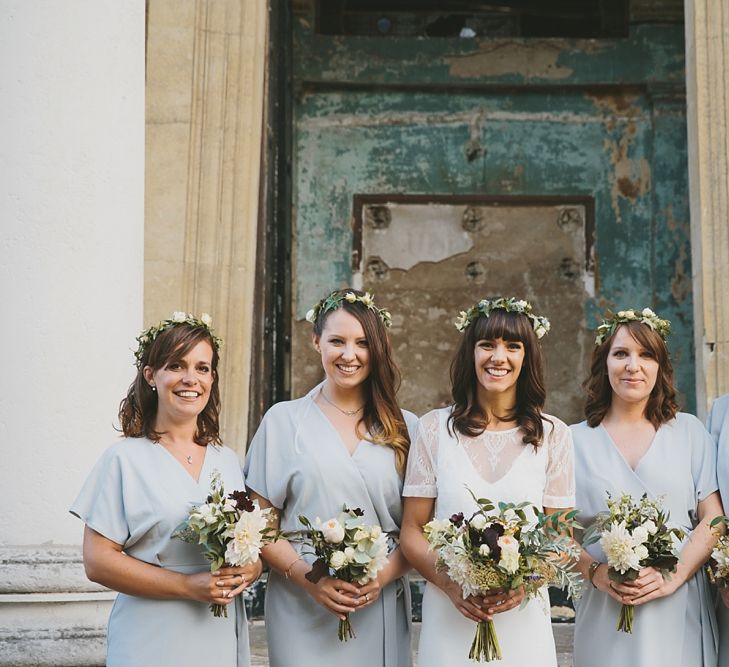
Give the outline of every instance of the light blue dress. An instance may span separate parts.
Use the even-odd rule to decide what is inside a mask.
[[[707,428],[717,444],[717,468],[718,482],[725,513],[729,510],[729,395],[725,395],[714,402],[711,412],[707,421]],[[717,601],[717,618],[719,626],[719,667],[729,667],[729,611],[719,597]]]
[[[646,492],[650,498],[663,497],[663,505],[670,513],[670,525],[679,527],[688,533],[697,525],[697,504],[717,490],[714,444],[699,419],[680,412],[675,418],[659,428],[650,447],[633,472],[603,426],[590,428],[585,421],[572,427],[575,449],[578,520],[586,528],[593,524],[596,513],[606,510],[606,491],[616,498],[626,492],[637,500]],[[587,584],[577,605],[574,645],[574,667],[611,667],[615,665],[629,665],[640,667],[715,667],[717,658],[717,629],[710,591],[704,571],[700,569],[695,576],[671,595],[636,607],[633,634],[615,631],[621,605],[616,600]],[[593,558],[603,563],[607,560],[599,542],[586,547]]]
[[[204,557],[199,545],[189,544],[171,536],[177,526],[186,519],[190,507],[204,502],[209,492],[211,475],[216,470],[221,473],[226,492],[244,489],[244,480],[237,455],[229,448],[207,445],[203,465],[197,482],[164,447],[145,438],[128,438],[114,444],[106,450],[90,474],[70,510],[96,532],[122,546],[127,555],[157,566],[183,573],[209,572],[210,564]],[[108,667],[158,667],[162,665],[198,667],[211,661],[218,667],[245,667],[250,665],[248,634],[245,610],[239,595],[228,607],[228,618],[215,618],[206,603],[185,600],[149,599],[118,593],[108,623],[107,662]]]
[[[394,538],[398,538],[402,514],[402,480],[396,470],[392,448],[362,440],[351,456],[335,428],[313,400],[319,390],[317,386],[306,397],[276,404],[267,412],[250,445],[245,471],[247,485],[281,511],[281,528],[285,531],[301,531],[298,515],[303,514],[311,520],[335,518],[344,506],[363,509],[366,523],[378,524]],[[342,643],[337,638],[338,618],[312,599],[304,590],[273,570],[268,577],[265,604],[265,618],[271,667],[405,667],[411,664],[410,628],[410,592],[406,576],[391,583],[382,592],[377,602],[350,615],[356,638]],[[407,423],[414,427],[416,420],[414,415],[404,412]],[[302,544],[291,542],[295,549],[302,551]],[[314,557],[306,554],[305,561],[312,562]]]

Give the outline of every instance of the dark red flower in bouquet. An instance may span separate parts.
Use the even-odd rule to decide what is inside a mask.
[[[246,491],[234,491],[227,496],[236,502],[236,509],[246,512],[252,512],[255,508],[252,500]]]

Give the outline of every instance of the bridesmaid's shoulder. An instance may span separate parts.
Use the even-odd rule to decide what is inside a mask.
[[[594,433],[596,427],[590,427],[586,420],[570,425],[569,428],[572,433],[573,439],[576,446],[580,440],[590,436],[590,435]]]
[[[278,402],[272,405],[266,412],[263,419],[264,421],[285,419],[287,418],[292,419],[301,412],[308,401],[312,401],[310,397],[307,395],[300,398]]]
[[[547,432],[563,433],[569,429],[569,426],[561,419],[553,415],[545,413],[542,413],[542,422]]]
[[[729,394],[724,394],[726,395],[721,396],[714,400],[711,410],[713,416],[720,415],[729,416]]]
[[[418,423],[425,425],[429,425],[435,422],[446,421],[454,406],[449,406],[433,409],[425,413],[418,419]]]
[[[673,419],[666,422],[665,426],[691,431],[699,431],[703,433],[706,430],[704,424],[693,414],[682,412],[678,412]]]
[[[419,418],[416,414],[408,410],[401,408],[401,412],[404,420],[409,431],[414,432],[415,428],[416,429]]]

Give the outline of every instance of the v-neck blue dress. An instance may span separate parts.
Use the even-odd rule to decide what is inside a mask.
[[[126,438],[106,450],[90,474],[70,510],[96,532],[122,546],[125,554],[156,566],[184,573],[209,572],[210,564],[204,557],[200,546],[186,543],[170,536],[186,517],[191,506],[203,503],[209,493],[211,474],[216,471],[220,472],[226,491],[244,489],[244,480],[237,455],[229,448],[208,445],[198,481],[162,446],[145,438]],[[212,659],[217,667],[245,667],[250,665],[248,632],[244,606],[239,595],[228,607],[228,618],[215,618],[206,603],[189,600],[149,599],[118,593],[109,619],[107,645],[107,665],[111,667],[157,667],[164,665],[199,667]]]
[[[392,448],[362,440],[351,456],[335,428],[313,400],[320,387],[316,387],[306,397],[276,404],[267,412],[249,447],[245,470],[247,485],[281,511],[281,528],[285,531],[301,531],[298,515],[325,520],[338,515],[344,505],[363,509],[366,523],[378,524],[394,538],[398,538],[402,512],[402,480],[396,469]],[[382,592],[377,602],[352,614],[351,619],[356,638],[342,643],[337,638],[338,618],[314,601],[303,589],[272,570],[268,577],[265,605],[266,629],[271,667],[378,667],[404,667],[411,664],[409,589],[406,576],[389,584]],[[403,412],[408,424],[414,426],[416,419],[411,413]],[[302,544],[291,541],[294,548],[301,552]],[[313,562],[313,556],[304,555],[306,562]]]
[[[578,520],[586,528],[593,524],[596,514],[607,509],[606,491],[616,498],[626,492],[637,500],[646,492],[650,498],[662,497],[664,508],[670,512],[669,523],[689,533],[697,524],[697,505],[718,489],[714,444],[700,421],[691,415],[680,412],[675,418],[659,428],[651,445],[634,470],[629,466],[603,426],[592,428],[585,422],[572,426],[575,451]],[[577,603],[574,648],[574,667],[611,667],[615,665],[634,665],[638,667],[715,667],[717,658],[717,630],[712,601],[704,571],[700,571],[671,595],[635,607],[633,634],[615,631],[621,605],[616,600],[589,585],[585,585],[583,596]],[[593,558],[603,563],[607,560],[599,542],[585,548]]]

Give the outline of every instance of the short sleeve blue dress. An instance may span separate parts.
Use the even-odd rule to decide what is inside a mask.
[[[697,504],[717,490],[715,448],[708,433],[699,420],[688,414],[681,413],[659,428],[650,447],[634,470],[629,466],[603,426],[592,428],[585,422],[571,426],[574,440],[578,519],[585,529],[593,524],[596,514],[607,509],[605,493],[610,492],[614,498],[626,493],[638,500],[644,493],[653,498],[662,497],[664,508],[670,512],[669,523],[689,533],[697,524]],[[582,598],[577,601],[574,646],[574,667],[611,667],[615,665],[632,665],[647,667],[714,667],[717,657],[717,629],[712,600],[704,570],[700,571],[671,595],[636,607],[633,634],[615,631],[621,606],[616,600],[589,585],[585,586]],[[607,560],[599,542],[585,548],[600,563]]]
[[[164,447],[145,438],[127,438],[109,447],[92,470],[70,510],[96,532],[122,546],[127,555],[156,566],[184,573],[209,572],[210,564],[204,557],[200,547],[171,537],[176,527],[185,520],[191,507],[204,502],[209,492],[211,475],[218,470],[227,491],[244,489],[244,480],[237,454],[225,447],[208,445],[200,475],[197,482]],[[247,623],[241,596],[228,606],[228,618],[215,618],[205,603],[195,601],[144,598],[118,593],[108,623],[107,662],[108,667],[157,667],[164,665],[199,667],[212,659],[216,667],[247,667],[250,663]]]

